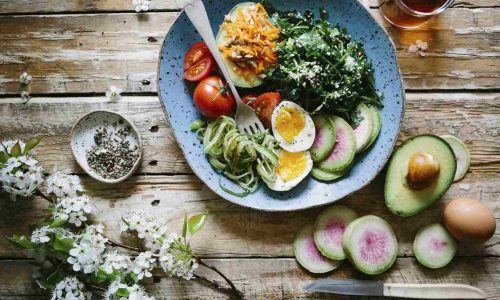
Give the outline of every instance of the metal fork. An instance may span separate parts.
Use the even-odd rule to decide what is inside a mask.
[[[235,118],[238,129],[242,132],[249,134],[254,134],[265,130],[263,124],[257,117],[253,109],[242,101],[235,87],[227,68],[219,51],[210,23],[204,4],[201,0],[176,0],[177,6],[185,11],[188,17],[207,45],[227,82],[236,101],[237,107]]]

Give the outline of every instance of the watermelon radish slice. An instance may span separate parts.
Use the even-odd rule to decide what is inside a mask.
[[[346,121],[339,117],[333,115],[332,120],[335,125],[336,131],[336,142],[331,152],[326,159],[318,164],[318,168],[326,172],[334,173],[343,171],[347,169],[350,165],[354,159],[356,151],[356,142],[353,131],[351,127]]]
[[[309,271],[313,273],[324,273],[332,271],[341,265],[341,261],[333,261],[323,256],[316,246],[314,242],[313,232],[314,228],[312,223],[305,226],[299,230],[296,234],[293,244],[293,249],[295,257],[299,264],[303,267]]]
[[[357,269],[365,274],[372,275],[379,274],[390,268],[394,263],[396,259],[398,249],[396,237],[390,225],[378,216],[368,215],[360,218],[349,224],[342,239],[343,248],[346,256]]]
[[[320,181],[331,182],[329,181],[334,181],[341,178],[347,174],[351,168],[353,164],[352,163],[349,167],[342,171],[338,172],[326,172],[318,168],[314,167],[311,172],[310,174],[316,179]]]
[[[309,151],[314,162],[318,162],[324,160],[332,150],[334,146],[336,139],[336,133],[335,126],[333,122],[329,117],[322,115],[313,118],[316,133],[314,142],[312,146]]]
[[[371,138],[374,125],[374,121],[372,118],[372,114],[368,107],[363,103],[361,103],[357,106],[356,111],[358,115],[362,120],[361,121],[356,128],[353,129],[354,134],[356,141],[356,153],[359,153],[368,146]]]
[[[347,226],[358,217],[357,213],[350,208],[342,205],[334,205],[321,212],[316,219],[314,226],[314,240],[317,247],[323,255],[331,259],[337,260],[341,260],[345,259],[345,254],[342,247],[342,237]]]
[[[460,180],[465,177],[469,169],[470,165],[470,154],[469,150],[465,144],[457,137],[453,135],[444,135],[440,136],[451,146],[455,155],[457,163],[456,173],[454,179],[455,182]]]
[[[435,269],[446,266],[453,258],[457,249],[457,245],[455,239],[449,234],[447,230],[442,224],[437,223],[435,224],[426,225],[418,230],[413,245],[413,250],[416,257],[419,262],[426,267]]]
[[[380,133],[382,124],[382,120],[380,112],[378,108],[374,106],[369,106],[368,108],[370,112],[373,123],[373,125],[370,139],[369,143],[360,151],[362,152],[366,150],[372,146],[372,145],[377,139]]]

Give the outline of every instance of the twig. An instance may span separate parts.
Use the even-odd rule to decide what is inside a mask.
[[[218,291],[228,294],[232,294],[233,292],[233,290],[229,288],[227,288],[220,286],[218,282],[214,281],[211,280],[203,276],[198,274],[194,274],[194,278],[195,278],[204,282],[210,285],[215,289]]]
[[[47,195],[38,189],[36,189],[35,195],[39,196],[43,198],[51,203],[53,203],[53,200]]]
[[[109,245],[116,246],[133,251],[139,252],[143,252],[141,250],[135,247],[131,246],[115,241],[104,235],[103,236],[109,240],[107,242]]]
[[[235,286],[232,281],[219,270],[215,267],[211,265],[208,265],[206,262],[199,258],[197,258],[198,263],[203,266],[210,269],[215,272],[219,275],[228,283],[232,290],[236,299],[242,299],[242,294]]]

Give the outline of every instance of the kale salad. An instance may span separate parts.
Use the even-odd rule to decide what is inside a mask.
[[[311,113],[321,111],[338,115],[356,125],[359,121],[359,116],[356,112],[356,106],[361,102],[378,107],[382,107],[382,96],[377,93],[374,84],[373,66],[368,59],[361,43],[353,40],[345,28],[334,26],[327,21],[328,15],[324,9],[319,10],[320,19],[315,19],[314,15],[310,10],[302,13],[295,11],[278,11],[267,1],[262,1],[273,22],[280,30],[280,41],[277,45],[278,60],[275,68],[269,69],[266,75],[266,82],[276,90],[280,92],[283,98],[297,103]]]

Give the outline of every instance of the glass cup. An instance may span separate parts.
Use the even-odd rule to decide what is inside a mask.
[[[454,2],[454,0],[378,0],[380,11],[387,21],[396,26],[405,29],[414,29],[428,22],[431,18],[440,14]]]

